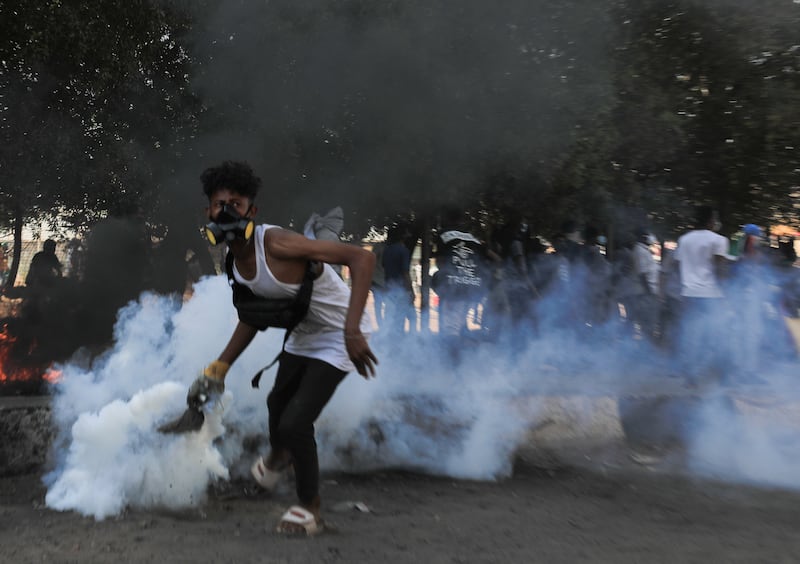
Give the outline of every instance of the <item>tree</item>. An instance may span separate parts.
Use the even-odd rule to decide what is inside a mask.
[[[575,210],[604,210],[608,220],[626,217],[629,223],[647,221],[659,225],[663,235],[677,234],[691,223],[693,205],[710,202],[722,211],[726,231],[733,232],[743,223],[767,223],[794,215],[791,196],[799,182],[796,150],[799,118],[790,108],[797,100],[798,58],[789,38],[800,23],[800,11],[784,3],[770,2],[770,9],[724,0],[709,2],[680,1],[669,3],[647,0],[640,2],[616,2],[613,14],[619,30],[615,40],[616,66],[614,76],[616,103],[583,128],[586,133],[565,161],[557,178],[561,193],[573,192]]]
[[[179,152],[175,141],[190,135],[197,106],[187,87],[188,56],[176,38],[187,30],[189,21],[172,3],[143,0],[133,0],[123,5],[105,0],[66,3],[54,0],[43,2],[1,2],[0,7],[0,58],[3,96],[0,157],[0,166],[4,171],[0,193],[0,228],[18,229],[25,222],[42,219],[55,228],[84,230],[106,215],[151,215],[158,206],[160,186],[155,181],[159,154],[171,149],[172,156]],[[19,265],[18,245],[15,251],[14,269]],[[15,284],[13,275],[8,281],[9,286]]]

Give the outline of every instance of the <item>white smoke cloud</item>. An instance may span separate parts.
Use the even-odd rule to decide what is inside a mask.
[[[531,429],[550,425],[559,440],[599,444],[623,438],[616,404],[620,397],[686,394],[682,378],[670,377],[697,358],[683,357],[680,364],[642,340],[622,339],[614,325],[580,336],[573,331],[543,328],[539,337],[524,344],[465,340],[456,360],[445,352],[435,335],[408,335],[406,339],[388,339],[378,333],[371,344],[379,358],[378,377],[367,382],[354,373],[344,380],[316,424],[322,470],[358,471],[398,467],[460,478],[497,479],[510,475],[516,450],[530,441]],[[249,378],[281,349],[283,331],[260,332],[228,374],[225,410],[199,433],[177,436],[160,435],[155,428],[183,412],[187,387],[203,367],[220,353],[237,321],[224,275],[199,281],[191,300],[183,304],[149,294],[120,311],[113,349],[90,366],[77,362],[65,366],[54,399],[54,417],[61,432],[54,446],[57,467],[48,477],[47,506],[102,518],[118,513],[128,506],[188,507],[201,502],[207,486],[214,480],[247,476],[254,452],[246,452],[244,438],[256,437],[266,447],[267,419],[265,400],[276,370],[264,374],[259,392],[251,389]],[[680,420],[673,423],[686,430],[690,470],[748,482],[798,487],[797,418],[755,417],[716,399],[731,396],[730,390],[715,385],[691,392],[696,402],[691,426]],[[735,366],[758,366],[766,384],[759,387],[759,394],[768,397],[797,398],[793,391],[797,360],[777,356],[760,345],[752,348],[753,358],[743,359],[742,334],[727,316],[716,321],[720,343],[735,361],[727,370],[735,376],[743,372]],[[779,326],[768,323],[758,330],[767,344],[777,339],[766,334]]]
[[[222,412],[210,412],[199,432],[182,435],[162,435],[156,432],[157,424],[185,398],[185,386],[174,382],[165,382],[135,394],[129,401],[115,400],[95,412],[82,413],[71,428],[71,442],[65,463],[46,495],[46,506],[59,510],[72,510],[101,519],[118,514],[128,506],[139,507],[158,506],[180,508],[198,504],[204,501],[210,478],[228,479],[229,474],[220,454],[212,442],[225,431],[221,423]]]
[[[800,486],[800,450],[797,437],[800,418],[800,398],[790,397],[761,396],[757,393],[741,394],[732,397],[718,397],[704,403],[698,415],[699,425],[690,442],[690,469],[697,474],[721,480],[796,489]]]
[[[236,322],[235,311],[230,304],[230,291],[224,277],[213,277],[197,283],[194,298],[181,307],[169,298],[146,294],[120,311],[115,329],[115,344],[111,350],[88,367],[77,361],[62,367],[62,378],[55,389],[53,416],[60,431],[54,446],[57,468],[44,479],[48,483],[47,506],[61,510],[72,510],[101,519],[118,513],[128,506],[189,507],[201,502],[211,480],[230,477],[229,466],[242,451],[216,439],[225,433],[221,412],[209,413],[201,432],[167,436],[158,432],[157,427],[182,414],[188,386],[204,366],[220,352]],[[265,421],[263,395],[250,392],[248,375],[256,371],[263,358],[280,350],[283,332],[269,332],[258,336],[231,374],[224,404],[232,414],[232,425],[247,424],[247,432],[258,432],[258,421]]]

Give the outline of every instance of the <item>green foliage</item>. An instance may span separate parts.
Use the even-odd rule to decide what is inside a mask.
[[[594,186],[603,186],[608,193],[605,200],[636,212],[639,218],[646,216],[666,234],[678,232],[689,225],[692,205],[708,202],[720,208],[727,231],[732,232],[745,222],[767,225],[776,221],[798,221],[791,195],[800,183],[800,171],[797,150],[800,134],[797,112],[799,57],[795,33],[800,25],[800,9],[787,3],[770,2],[770,8],[729,1],[708,2],[643,0],[617,3],[614,14],[620,30],[616,45],[615,90],[618,98],[609,120],[601,120],[590,129],[591,149],[587,151],[577,144],[572,156],[565,161],[560,179],[563,188],[578,191],[579,212],[592,209],[596,202]],[[590,188],[586,181],[587,171],[595,179]]]
[[[0,164],[3,170],[0,227],[8,227],[12,213],[23,213],[26,219],[49,220],[54,227],[85,229],[102,216],[149,212],[148,202],[154,202],[158,187],[153,185],[153,158],[175,143],[182,129],[191,126],[195,108],[186,88],[188,57],[176,39],[185,31],[188,20],[166,2],[135,0],[122,4],[105,0],[73,2],[51,0],[40,2],[3,2],[0,6],[0,52],[3,99],[1,131]]]
[[[800,6],[781,0],[757,4],[733,0],[608,0],[466,2],[443,0],[370,2],[366,0],[184,1],[133,0],[121,4],[110,0],[15,2],[0,0],[0,114],[0,229],[10,227],[18,213],[70,228],[89,226],[105,215],[137,215],[161,235],[171,232],[196,237],[197,214],[186,214],[185,203],[200,202],[197,178],[202,168],[227,158],[248,159],[266,180],[262,206],[270,221],[299,227],[310,213],[342,204],[347,214],[346,230],[361,233],[399,217],[433,221],[443,206],[458,204],[489,233],[493,226],[525,216],[537,231],[551,236],[567,217],[606,228],[614,223],[650,221],[665,235],[686,228],[692,205],[705,201],[719,206],[729,232],[742,223],[796,222],[800,164],[800,49],[797,45]]]

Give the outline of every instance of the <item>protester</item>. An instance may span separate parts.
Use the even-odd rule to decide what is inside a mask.
[[[56,242],[52,239],[47,239],[43,245],[43,249],[34,255],[30,264],[28,273],[26,277],[26,286],[35,291],[51,288],[62,275],[63,267],[55,252],[56,250]]]
[[[795,246],[796,239],[792,236],[785,236],[778,239],[778,247],[776,255],[773,259],[777,272],[778,279],[777,283],[780,290],[780,303],[779,307],[782,314],[792,318],[800,318],[800,269],[796,267],[797,257]]]
[[[414,294],[410,274],[411,252],[405,243],[409,232],[404,225],[394,225],[388,230],[386,246],[383,252],[382,263],[386,288],[386,304],[385,325],[390,333],[396,335],[404,333],[406,320],[410,322],[410,330],[414,328],[416,320],[414,305]]]
[[[232,275],[236,284],[243,286],[259,297],[272,300],[296,296],[303,280],[311,273],[315,278],[307,312],[286,341],[273,387],[267,399],[271,451],[266,458],[260,458],[253,464],[252,474],[263,488],[272,489],[288,466],[293,465],[299,503],[289,508],[280,519],[276,531],[286,534],[313,535],[323,529],[319,488],[319,468],[314,431],[314,422],[346,374],[354,369],[365,378],[374,377],[377,361],[367,342],[370,326],[363,314],[368,295],[375,259],[373,254],[357,246],[334,241],[314,240],[270,224],[254,225],[253,220],[257,210],[255,201],[261,182],[247,163],[228,161],[204,171],[201,177],[204,193],[208,199],[207,215],[210,222],[207,229],[212,242],[224,241],[232,258]],[[219,357],[208,365],[189,390],[188,403],[201,406],[205,399],[223,393],[226,373],[257,334],[256,326],[240,321],[244,311],[239,307],[240,320]],[[352,279],[351,291],[327,263],[347,265]]]
[[[385,273],[383,267],[383,254],[387,244],[383,241],[379,241],[372,246],[372,252],[375,256],[375,267],[373,270],[371,285],[371,289],[373,297],[374,317],[374,322],[379,330],[383,325],[385,317],[386,297],[386,286]]]
[[[49,239],[43,243],[43,249],[35,254],[31,261],[25,281],[25,299],[22,305],[22,316],[30,322],[40,327],[51,324],[58,320],[49,314],[52,305],[58,301],[56,291],[61,288],[59,283],[62,279],[62,265],[55,252],[56,248],[56,241]]]
[[[605,238],[595,226],[589,225],[584,229],[583,262],[585,266],[588,278],[583,299],[585,303],[585,324],[587,328],[600,327],[607,323],[615,309],[611,299],[612,291],[611,287],[612,267],[605,255],[601,250],[607,242]]]
[[[442,230],[437,240],[436,261],[439,269],[434,278],[434,290],[440,298],[439,307],[439,318],[440,334],[450,342],[450,350],[454,353],[458,352],[458,338],[468,335],[467,315],[469,311],[482,301],[488,291],[489,276],[487,264],[489,253],[484,243],[469,231],[460,210],[446,210],[442,220]]]
[[[667,349],[671,349],[675,343],[676,330],[681,310],[681,285],[679,264],[675,259],[675,249],[669,249],[665,248],[663,252],[660,271],[659,292],[660,307],[659,320],[659,343]]]
[[[631,232],[620,232],[614,240],[612,245],[613,269],[612,279],[613,299],[621,313],[617,317],[622,335],[630,338],[636,334],[637,312],[639,297],[643,290],[640,277],[637,273],[634,252],[635,240]]]
[[[729,240],[716,232],[721,226],[716,212],[711,206],[700,206],[697,211],[695,228],[679,238],[674,258],[679,264],[681,279],[681,296],[683,307],[681,323],[681,351],[688,377],[692,384],[697,384],[701,378],[721,379],[725,352],[718,344],[720,340],[719,328],[725,326],[730,321],[727,316],[721,280],[726,274],[732,258],[728,253],[730,247]]]
[[[557,265],[557,273],[556,290],[551,297],[552,303],[557,304],[548,313],[550,326],[570,330],[581,329],[586,318],[585,303],[585,293],[586,271],[583,261],[584,255],[583,243],[580,229],[575,221],[569,219],[562,222],[560,231],[554,239],[553,243]]]
[[[749,260],[761,260],[761,242],[763,235],[763,233],[760,227],[754,224],[747,224],[743,226],[743,237],[741,241],[741,246],[739,255],[743,258]]]
[[[634,284],[636,290],[631,304],[632,308],[632,319],[637,324],[642,335],[651,338],[655,336],[657,324],[658,306],[657,298],[658,292],[659,266],[654,257],[650,248],[654,240],[653,236],[644,228],[638,228],[636,232],[636,241],[632,249]]]
[[[581,236],[581,231],[578,225],[574,220],[569,219],[562,222],[560,233],[556,238],[554,244],[556,252],[571,262],[580,261],[583,255],[583,240]]]
[[[715,211],[710,206],[701,206],[697,212],[696,228],[679,237],[675,259],[680,263],[680,267],[682,290],[680,295],[691,300],[718,299],[724,297],[720,282],[730,260],[728,239],[715,231],[721,227]]]
[[[488,289],[483,305],[483,310],[481,318],[481,327],[489,339],[495,341],[501,336],[508,333],[508,329],[510,325],[511,309],[507,285],[507,261],[498,261],[491,266]],[[504,228],[500,228],[493,233],[490,245],[491,250],[499,256],[503,257],[507,242],[505,238]]]
[[[562,260],[556,253],[548,253],[546,247],[537,236],[531,240],[528,258],[528,262],[529,278],[536,289],[539,296],[543,298],[551,294],[558,286]]]
[[[501,255],[504,259],[503,276],[502,281],[508,303],[509,325],[513,344],[518,348],[523,348],[527,340],[537,335],[539,329],[535,306],[539,297],[539,292],[533,280],[531,269],[528,263],[531,243],[529,226],[526,220],[522,219],[511,223],[507,228],[508,235],[501,249]]]

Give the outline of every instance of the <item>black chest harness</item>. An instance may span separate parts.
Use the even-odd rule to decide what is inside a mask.
[[[284,337],[282,349],[271,363],[260,370],[251,381],[253,387],[257,389],[262,372],[273,366],[279,359],[291,332],[305,317],[310,305],[314,281],[316,277],[315,268],[316,262],[309,261],[300,287],[296,295],[288,298],[266,298],[256,295],[246,286],[236,281],[233,274],[233,268],[234,258],[232,253],[228,251],[225,261],[225,269],[232,292],[233,303],[236,308],[239,320],[244,323],[257,329],[263,331],[270,327],[282,328],[286,330]]]

